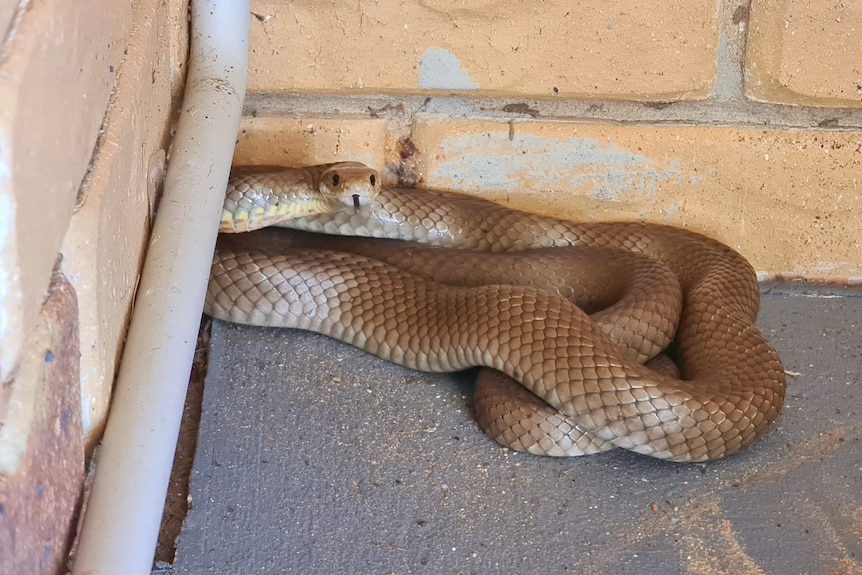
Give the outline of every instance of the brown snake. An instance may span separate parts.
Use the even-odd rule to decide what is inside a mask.
[[[455,248],[449,251],[390,241],[282,235],[272,231],[220,236],[213,263],[205,311],[213,317],[242,323],[307,329],[337,338],[395,363],[426,371],[455,371],[484,365],[515,379],[520,386],[490,370],[477,383],[477,415],[484,430],[500,442],[520,450],[551,455],[589,454],[616,446],[655,457],[680,461],[706,461],[737,452],[763,434],[782,409],[786,380],[778,356],[754,325],[760,301],[754,270],[737,252],[718,242],[684,229],[635,223],[575,223],[512,210],[472,197],[435,191],[380,189],[376,172],[354,162],[295,170],[271,169],[236,170],[229,185],[221,231],[240,231],[271,223],[318,232],[394,239]],[[292,217],[277,199],[318,197],[325,194],[328,213],[276,223],[279,216]],[[672,340],[670,347],[681,376],[642,363],[658,354]]]

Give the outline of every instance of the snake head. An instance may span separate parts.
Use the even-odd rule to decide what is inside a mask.
[[[358,162],[341,162],[332,165],[321,173],[319,179],[319,190],[324,196],[344,205],[353,206],[357,209],[362,205],[366,205],[376,197],[380,190],[381,186],[380,178],[377,171]]]

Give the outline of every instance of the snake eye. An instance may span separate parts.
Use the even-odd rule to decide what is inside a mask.
[[[370,184],[373,186],[377,185],[376,184],[376,176],[372,174],[369,179],[370,179]]]
[[[334,174],[332,177],[332,183],[335,187],[336,186],[338,185],[340,181],[340,177],[338,174]]]

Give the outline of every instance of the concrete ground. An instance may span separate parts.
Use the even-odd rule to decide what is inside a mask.
[[[324,337],[288,330],[259,329],[214,322],[196,458],[190,484],[191,507],[178,542],[173,573],[422,574],[792,574],[862,574],[862,345],[862,291],[778,284],[764,293],[760,326],[779,352],[789,375],[787,401],[778,423],[746,452],[706,465],[670,464],[618,450],[596,456],[562,460],[509,452],[485,437],[473,420],[470,375],[426,375],[390,364]]]

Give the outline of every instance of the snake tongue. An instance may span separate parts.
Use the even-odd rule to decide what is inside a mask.
[[[358,212],[360,207],[360,195],[355,193],[353,195],[352,193],[353,204],[356,211]]]

